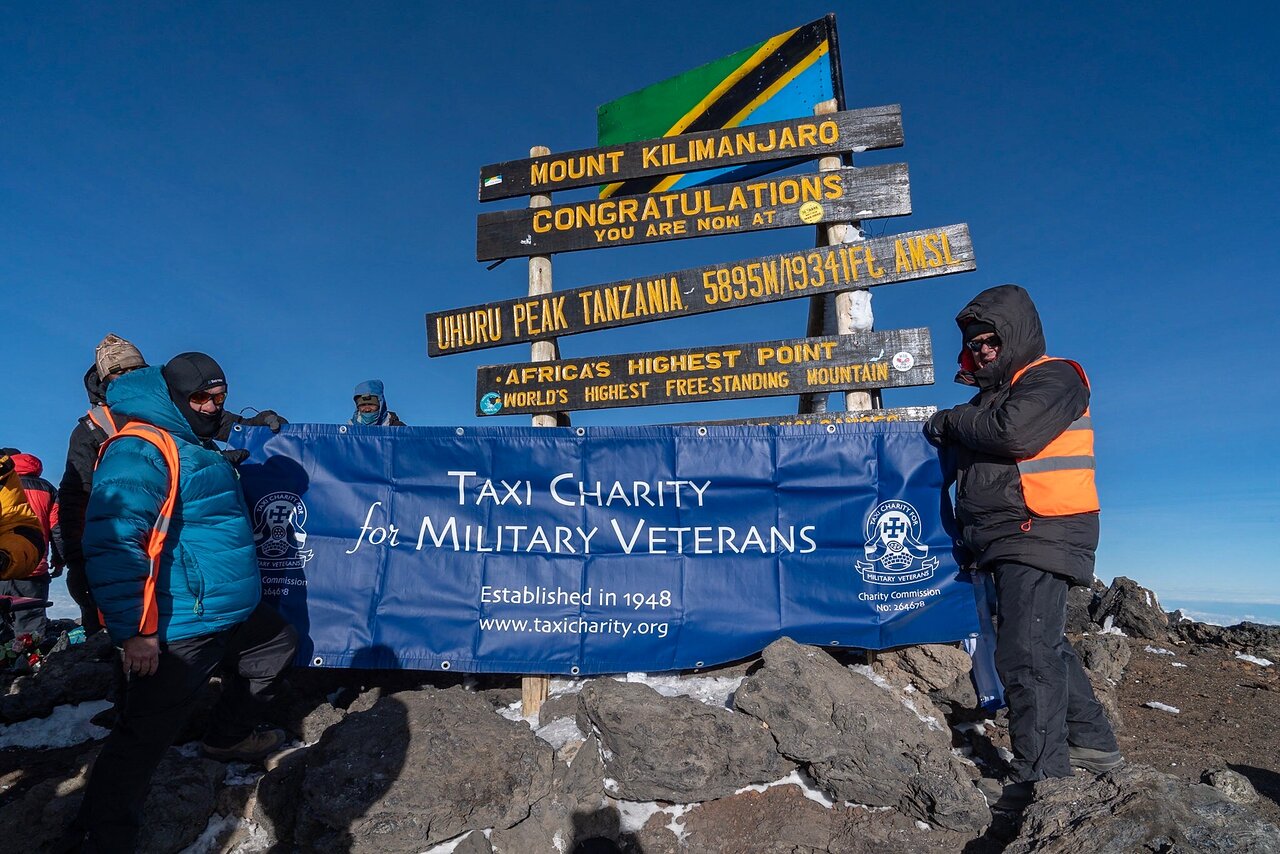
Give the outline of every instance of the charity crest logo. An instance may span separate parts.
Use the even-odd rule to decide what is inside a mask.
[[[307,507],[297,494],[284,491],[277,491],[264,496],[254,505],[254,539],[259,566],[263,571],[300,570],[313,557],[314,551],[305,549],[307,534],[304,528],[307,518]]]
[[[856,561],[856,569],[867,583],[882,585],[901,585],[931,579],[939,564],[938,557],[929,557],[929,546],[921,541],[923,531],[919,514],[912,504],[901,500],[893,499],[880,503],[867,518],[865,525],[864,561]]]

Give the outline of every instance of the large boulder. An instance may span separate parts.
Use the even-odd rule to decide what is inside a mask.
[[[1167,613],[1162,609],[1155,593],[1126,577],[1118,576],[1097,602],[1093,614],[1093,621],[1104,626],[1110,625],[1120,629],[1130,636],[1152,640],[1164,640],[1168,638],[1169,623]]]
[[[956,646],[943,644],[924,644],[877,654],[872,669],[896,687],[914,689],[926,694],[939,709],[948,714],[957,714],[978,708],[979,702],[972,678],[972,660],[968,653]]]
[[[106,632],[99,632],[84,642],[49,655],[39,671],[16,679],[9,687],[6,695],[0,698],[0,722],[15,722],[37,717],[47,717],[57,706],[104,699],[113,688],[116,678],[116,658],[118,654],[112,646]]]
[[[991,820],[985,799],[974,784],[976,772],[951,753],[950,735],[943,725],[927,723],[890,691],[836,663],[824,650],[801,646],[786,637],[770,645],[763,653],[763,666],[743,683],[735,695],[736,708],[764,722],[782,754],[806,765],[813,778],[835,800],[897,809],[905,815],[960,832],[979,833]]]
[[[320,742],[308,750],[298,799],[294,842],[303,849],[414,854],[469,830],[506,829],[527,818],[532,805],[550,793],[553,773],[553,749],[535,737],[526,724],[502,719],[482,697],[458,688],[443,690],[426,688],[382,697],[367,711],[350,714],[326,731]]]
[[[597,731],[605,754],[605,775],[617,784],[609,793],[623,799],[639,801],[662,800],[686,804],[725,796],[749,784],[775,781],[788,775],[796,766],[778,753],[772,737],[759,720],[699,702],[687,696],[664,697],[647,685],[599,678],[584,686],[579,696],[583,731]]]
[[[593,735],[576,754],[571,764],[557,762],[549,795],[533,804],[528,818],[508,829],[494,831],[488,841],[495,854],[523,854],[542,851],[572,851],[577,842],[591,838],[616,838],[620,821],[616,810],[605,806],[604,781],[606,773],[599,743]]]
[[[1111,634],[1089,634],[1072,643],[1080,657],[1083,665],[1094,675],[1113,685],[1121,679],[1124,670],[1131,658],[1131,651],[1128,641],[1122,636]]]
[[[1005,854],[1059,854],[1128,854],[1140,851],[1270,854],[1280,851],[1280,828],[1264,821],[1248,808],[1238,805],[1212,786],[1190,783],[1145,766],[1128,764],[1102,777],[1087,775],[1043,781],[1036,785],[1035,800],[1026,810],[1018,837],[1005,850]]]
[[[1098,602],[1108,587],[1094,577],[1090,586],[1073,586],[1068,590],[1065,631],[1069,634],[1080,634],[1097,630],[1097,625],[1092,616]]]

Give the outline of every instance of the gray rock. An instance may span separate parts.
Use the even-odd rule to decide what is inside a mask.
[[[157,768],[150,791],[143,807],[144,819],[138,849],[141,854],[172,854],[187,847],[202,833],[214,811],[217,799],[216,788],[225,775],[225,765],[210,760],[185,757],[170,749]],[[21,841],[21,851],[54,851],[79,809],[88,775],[87,753],[78,770],[68,778],[51,778],[32,787],[23,796],[0,809],[0,840]]]
[[[797,785],[773,786],[763,792],[750,791],[697,805],[675,819],[668,811],[654,815],[636,835],[629,850],[651,854],[721,854],[737,852],[791,854],[795,852],[840,852],[844,854],[884,854],[889,851],[917,854],[951,854],[962,850],[972,837],[939,829],[925,830],[898,812],[877,812],[840,805],[828,808],[807,798]],[[679,838],[671,830],[672,823],[682,832]]]
[[[1073,586],[1068,590],[1067,600],[1066,633],[1071,634],[1082,634],[1086,632],[1096,631],[1093,613],[1102,595],[1108,588],[1095,577],[1090,586]]]
[[[824,650],[805,647],[785,638],[771,644],[763,653],[763,667],[746,680],[734,698],[737,708],[765,722],[783,754],[806,765],[813,778],[836,800],[874,806],[891,806],[909,816],[958,831],[978,833],[991,821],[986,802],[974,784],[975,773],[951,753],[949,732],[931,728],[890,692],[868,679],[839,665]]]
[[[1226,646],[1247,650],[1280,649],[1280,626],[1259,624],[1246,621],[1230,627],[1224,627],[1188,620],[1173,620],[1171,624],[1171,630],[1175,636],[1190,643],[1201,645]]]
[[[1125,637],[1111,634],[1089,634],[1083,636],[1073,644],[1084,666],[1094,674],[1112,684],[1119,681],[1131,657],[1131,649]]]
[[[492,854],[493,849],[489,841],[481,831],[471,831],[453,850],[453,854]]]
[[[1242,774],[1227,768],[1209,769],[1201,775],[1201,780],[1219,791],[1235,804],[1250,804],[1256,802],[1259,796],[1249,779]]]
[[[1078,854],[1081,850],[1096,854],[1129,854],[1141,851],[1270,854],[1280,851],[1280,830],[1210,786],[1188,783],[1145,766],[1128,764],[1100,778],[1087,775],[1038,782],[1035,799],[1024,813],[1019,835],[1005,850],[1005,854]]]
[[[525,725],[499,717],[481,697],[458,688],[443,690],[427,688],[384,696],[370,710],[351,714],[326,732],[320,743],[308,750],[293,841],[303,849],[360,851],[414,854],[468,830],[505,829],[527,818],[532,804],[550,794],[553,769],[552,750]]]
[[[969,680],[972,666],[970,657],[964,650],[954,646],[939,644],[925,644],[877,654],[873,669],[892,684],[902,686],[912,684],[919,690],[927,693],[950,688],[957,680]]]
[[[592,735],[577,753],[571,764],[557,763],[550,795],[533,804],[528,818],[511,828],[493,832],[488,843],[496,854],[521,854],[538,851],[572,851],[576,843],[582,839],[597,837],[617,839],[621,819],[613,807],[607,807],[603,784],[606,772],[598,740]]]
[[[606,753],[606,775],[617,782],[617,789],[609,793],[624,799],[640,801],[661,800],[686,803],[727,796],[747,784],[776,781],[790,773],[796,766],[778,754],[772,738],[757,720],[683,696],[666,698],[644,684],[599,679],[586,684],[580,694],[580,718],[598,733]]]
[[[1156,594],[1126,577],[1118,576],[1099,600],[1093,613],[1093,621],[1104,627],[1110,617],[1112,624],[1131,636],[1152,640],[1164,640],[1168,638],[1169,623],[1167,614],[1161,607]]]
[[[115,652],[105,631],[99,632],[84,642],[48,656],[38,672],[17,678],[9,687],[8,693],[0,699],[0,721],[15,722],[37,717],[47,717],[56,706],[104,699],[115,684]]]

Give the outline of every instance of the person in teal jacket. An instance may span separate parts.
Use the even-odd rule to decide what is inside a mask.
[[[108,389],[108,403],[117,420],[158,428],[172,438],[179,469],[176,497],[155,574],[146,546],[163,513],[172,466],[158,445],[125,431],[106,446],[94,475],[83,540],[87,577],[111,638],[119,646],[127,680],[117,719],[90,776],[76,832],[86,832],[88,851],[134,851],[142,819],[141,810],[155,767],[184,724],[196,695],[216,671],[223,674],[223,689],[202,746],[205,755],[225,761],[258,761],[283,746],[284,732],[258,729],[262,704],[271,699],[296,651],[296,631],[261,600],[261,585],[249,515],[234,468],[213,443],[222,419],[228,384],[220,365],[204,353],[183,353],[160,368],[143,368],[117,378]]]

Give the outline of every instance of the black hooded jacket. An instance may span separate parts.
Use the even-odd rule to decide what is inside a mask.
[[[58,489],[60,501],[60,520],[54,535],[68,566],[82,571],[85,559],[81,547],[87,505],[92,486],[92,478],[99,450],[107,435],[92,422],[86,414],[80,418],[70,436],[65,470]],[[83,377],[90,407],[104,405],[106,401],[104,388],[98,376],[96,366],[91,366]]]
[[[1037,454],[1079,417],[1088,406],[1089,391],[1074,368],[1064,361],[1047,362],[1028,371],[1012,386],[1013,374],[1046,353],[1040,317],[1026,290],[1012,284],[982,291],[957,315],[956,322],[962,331],[975,320],[993,325],[1002,343],[999,357],[991,366],[978,370],[971,355],[963,348],[957,381],[978,386],[979,392],[970,402],[939,413],[929,424],[930,435],[955,449],[957,466],[956,509],[962,541],[979,567],[1001,560],[1015,561],[1061,575],[1080,585],[1092,580],[1099,527],[1097,512],[1045,518],[1031,513],[1024,503],[1016,460]]]

